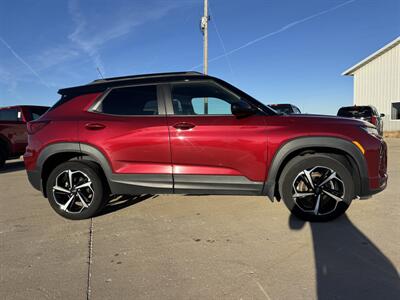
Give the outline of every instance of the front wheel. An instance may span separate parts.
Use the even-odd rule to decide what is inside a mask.
[[[88,163],[73,161],[69,161],[58,166],[52,171],[47,181],[46,189],[49,202],[52,207],[57,213],[66,218],[76,220],[89,218],[95,216],[102,208],[105,202],[104,197],[104,191],[103,184],[96,167]]]
[[[285,167],[280,177],[279,188],[280,194],[285,204],[288,208],[295,216],[308,221],[328,221],[336,218],[341,215],[346,211],[355,195],[354,188],[354,183],[351,174],[348,169],[346,162],[338,157],[325,154],[311,154],[313,155],[298,156],[291,160]]]

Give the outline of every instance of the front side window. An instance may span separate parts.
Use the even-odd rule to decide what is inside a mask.
[[[391,119],[394,120],[400,120],[400,102],[394,102],[392,103],[391,112]]]
[[[158,115],[157,88],[156,86],[138,86],[134,87],[116,88],[110,91],[95,110],[106,114],[119,115]]]
[[[181,83],[172,85],[172,100],[175,115],[232,115],[231,109],[231,105],[240,101],[244,101],[237,96],[216,84],[209,82],[201,82],[199,83]]]
[[[0,110],[0,121],[20,121],[21,119],[21,114],[18,109],[3,109],[5,110]]]

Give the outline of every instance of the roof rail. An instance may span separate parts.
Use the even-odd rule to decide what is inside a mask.
[[[102,83],[112,81],[126,80],[133,79],[147,78],[158,77],[178,76],[197,75],[202,75],[202,73],[194,71],[191,71],[187,72],[175,72],[157,73],[143,74],[137,75],[133,75],[117,77],[104,78],[95,80],[88,84]]]

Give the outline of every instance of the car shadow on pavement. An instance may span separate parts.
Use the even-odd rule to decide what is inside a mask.
[[[3,168],[0,169],[0,174],[3,173],[8,173],[13,172],[20,171],[25,169],[24,162],[22,161],[17,161],[15,162],[9,162],[5,164]]]
[[[399,274],[392,263],[351,221],[346,215],[335,220],[325,223],[309,223],[312,234],[315,261],[317,297],[319,299],[398,299],[400,292],[400,279]],[[289,219],[289,227],[293,230],[300,230],[306,223],[298,219],[292,215]],[[393,237],[392,243],[398,242],[397,238]]]
[[[105,215],[136,204],[141,202],[147,199],[154,197],[154,195],[150,194],[144,194],[142,195],[122,195],[112,196],[109,201],[108,203],[97,216]]]

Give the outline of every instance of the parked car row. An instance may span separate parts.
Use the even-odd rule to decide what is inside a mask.
[[[0,108],[0,168],[3,167],[6,160],[19,157],[24,154],[27,143],[27,123],[37,119],[49,109],[49,107],[41,106],[13,106],[7,107]]]
[[[380,135],[384,134],[383,133],[383,122],[382,118],[386,115],[382,113],[380,114],[375,107],[370,105],[371,106],[351,106],[341,107],[338,112],[336,116],[344,117],[360,119],[368,122],[376,126],[377,129]]]
[[[380,135],[384,134],[383,133],[383,122],[382,118],[385,117],[385,114],[379,113],[377,109],[372,105],[364,106],[359,106],[356,105],[352,106],[348,106],[342,107],[337,111],[337,116],[341,117],[352,118],[363,120],[375,125]],[[300,109],[296,106],[292,104],[270,104],[269,106],[279,113],[282,114],[301,114]]]
[[[109,195],[152,194],[170,194],[265,195],[273,201],[283,201],[290,211],[299,218],[312,221],[329,221],[344,213],[354,198],[364,198],[385,189],[387,180],[386,143],[379,135],[375,126],[368,122],[351,118],[295,114],[277,111],[279,106],[272,107],[263,104],[244,92],[220,79],[193,72],[140,75],[101,79],[88,84],[59,90],[60,100],[49,109],[43,107],[37,116],[47,110],[38,120],[32,113],[34,108],[17,108],[17,113],[8,111],[4,115],[13,115],[13,120],[2,121],[2,135],[13,140],[10,144],[16,144],[17,135],[21,137],[18,150],[7,150],[5,158],[22,153],[26,143],[25,133],[17,134],[14,126],[28,122],[28,144],[23,154],[29,182],[47,198],[52,208],[63,217],[71,219],[83,219],[97,215],[109,199]],[[298,108],[291,106],[293,112],[299,112]]]

